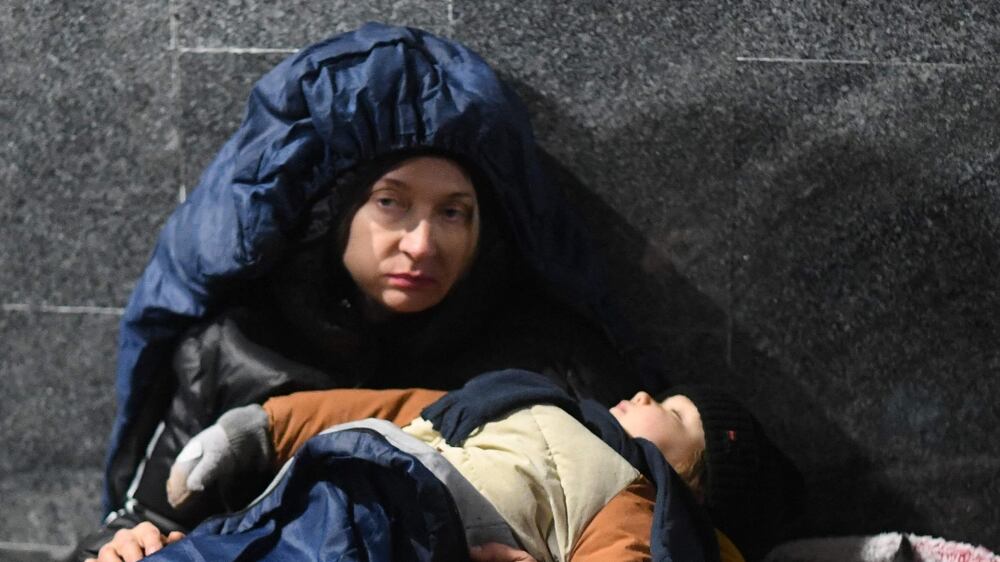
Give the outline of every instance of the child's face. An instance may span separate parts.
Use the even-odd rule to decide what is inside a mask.
[[[640,391],[628,401],[624,400],[609,410],[629,435],[635,438],[643,438],[651,442],[662,451],[668,463],[678,472],[684,472],[695,462],[699,453],[704,449],[705,443],[704,432],[699,411],[689,399],[682,395],[670,396],[662,402],[657,402],[646,392]]]

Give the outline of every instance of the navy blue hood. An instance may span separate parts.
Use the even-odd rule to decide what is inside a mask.
[[[314,203],[327,196],[339,177],[361,164],[398,151],[427,150],[450,154],[475,166],[491,185],[515,247],[527,265],[564,300],[605,327],[613,335],[625,326],[609,306],[601,267],[593,255],[582,225],[557,191],[542,175],[527,111],[517,96],[476,53],[457,43],[411,28],[370,24],[300,50],[260,79],[251,91],[243,123],[206,170],[188,200],[175,210],[161,232],[152,256],[131,297],[121,324],[116,387],[118,408],[111,437],[106,474],[105,508],[112,509],[123,477],[136,467],[115,465],[124,441],[150,396],[150,388],[169,364],[173,344],[185,329],[219,312],[229,291],[241,281],[261,277],[292,250]]]

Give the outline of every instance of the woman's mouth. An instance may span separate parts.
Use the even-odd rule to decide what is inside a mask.
[[[432,276],[420,273],[394,273],[386,275],[389,286],[401,289],[422,289],[429,288],[437,284],[437,280]]]
[[[619,403],[611,408],[613,410],[617,410],[625,414],[629,406],[629,402],[625,400],[621,400]]]

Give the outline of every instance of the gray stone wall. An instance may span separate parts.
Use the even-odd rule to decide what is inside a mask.
[[[431,0],[367,1],[144,0],[139,2],[10,0],[0,7],[0,412],[0,558],[44,557],[97,524],[101,463],[112,413],[115,340],[120,311],[151,249],[158,228],[239,119],[252,80],[296,48],[371,19],[423,27],[467,42],[492,62],[528,101],[552,172],[577,201],[611,260],[627,311],[642,322],[644,342],[670,364],[677,381],[704,380],[726,385],[748,400],[807,474],[811,494],[800,535],[912,531],[1000,548],[1000,381],[1000,78],[1000,3],[977,0],[848,2],[771,0],[586,2]]]

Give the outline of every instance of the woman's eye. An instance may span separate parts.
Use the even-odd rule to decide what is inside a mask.
[[[372,202],[378,210],[395,215],[404,211],[407,207],[406,202],[393,194],[377,194],[372,198]]]
[[[452,221],[463,221],[467,219],[470,213],[467,209],[460,207],[448,207],[443,210],[443,214],[446,219]]]

